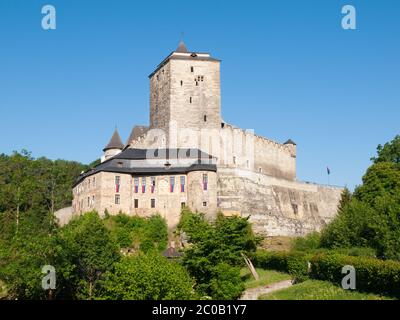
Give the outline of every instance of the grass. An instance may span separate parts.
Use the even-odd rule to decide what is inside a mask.
[[[263,250],[264,249],[272,251],[290,251],[292,246],[293,237],[281,236],[274,236],[272,237],[266,237],[262,242],[260,246]]]
[[[355,291],[345,290],[329,282],[316,280],[308,280],[306,281],[295,285],[289,288],[280,290],[269,294],[263,295],[258,298],[261,300],[388,300],[391,298],[365,293]]]
[[[260,277],[260,279],[256,281],[250,272],[251,271],[247,268],[242,268],[241,271],[241,277],[244,282],[245,286],[246,289],[253,288],[261,286],[265,286],[275,282],[278,282],[291,279],[291,276],[288,274],[272,270],[268,270],[256,268],[256,270]]]
[[[3,282],[1,280],[0,282],[0,299],[2,299],[6,297],[7,295],[7,291]]]

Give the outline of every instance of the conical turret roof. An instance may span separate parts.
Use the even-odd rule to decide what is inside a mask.
[[[187,53],[188,51],[184,42],[182,41],[180,41],[180,42],[177,49],[176,48],[176,52],[183,53]]]
[[[111,138],[111,139],[107,145],[103,150],[104,152],[111,149],[118,149],[122,150],[124,147],[120,136],[117,128],[115,128],[115,130]]]

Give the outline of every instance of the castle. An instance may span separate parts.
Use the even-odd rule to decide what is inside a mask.
[[[110,141],[104,149],[101,164],[81,174],[73,188],[73,213],[78,214],[95,209],[102,215],[106,210],[111,214],[122,212],[132,215],[147,216],[157,213],[164,216],[171,231],[177,225],[183,206],[201,212],[211,219],[220,211],[226,215],[249,216],[255,231],[260,234],[293,236],[319,230],[335,216],[342,189],[297,181],[296,176],[296,143],[289,139],[283,144],[256,135],[250,130],[243,130],[227,123],[221,118],[220,60],[213,58],[209,53],[189,52],[182,41],[176,50],[164,59],[150,75],[150,126],[135,126],[124,145],[116,129]]]

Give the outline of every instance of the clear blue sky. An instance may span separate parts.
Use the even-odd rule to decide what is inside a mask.
[[[400,130],[400,0],[341,1],[337,0],[223,1],[156,1],[0,0],[0,152],[8,153],[26,148],[36,157],[62,158],[88,163],[100,156],[116,125],[125,141],[134,124],[148,124],[149,86],[147,77],[156,65],[177,46],[182,30],[189,50],[211,52],[213,56],[222,59],[222,112],[225,120],[243,128],[254,129],[256,133],[281,142],[291,138],[298,144],[298,179],[323,183],[327,182],[326,166],[331,167],[331,184],[352,186],[359,184],[377,145],[392,139]],[[57,8],[57,31],[44,31],[41,27],[41,7],[50,3]],[[357,31],[343,30],[341,26],[341,7],[350,3],[357,8]]]

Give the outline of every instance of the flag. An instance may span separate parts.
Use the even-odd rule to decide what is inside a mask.
[[[329,176],[331,172],[329,167],[327,167],[327,173]]]

